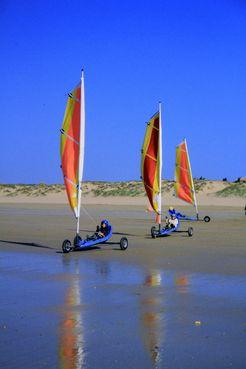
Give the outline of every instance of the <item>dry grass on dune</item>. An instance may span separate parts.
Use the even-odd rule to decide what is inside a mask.
[[[216,195],[220,197],[232,197],[230,196],[241,197],[246,198],[246,183],[244,182],[239,182],[235,183],[232,183],[228,184],[228,186],[221,190],[216,192]]]
[[[56,184],[52,185],[42,184],[7,184],[5,185],[1,184],[0,187],[0,192],[6,196],[7,197],[27,196],[36,197],[41,196],[45,196],[48,194],[52,193],[52,194],[61,192],[65,189],[63,185]]]
[[[105,197],[141,197],[145,196],[145,191],[141,181],[115,182],[102,182],[97,181],[93,182],[84,182],[82,191],[84,196]],[[63,193],[65,189],[64,185],[60,184],[53,184],[49,185],[42,183],[40,184],[0,184],[0,194],[5,197],[16,197],[20,196],[29,197],[40,197],[55,194]],[[219,181],[201,180],[194,180],[195,187],[197,194],[212,194],[219,197],[228,197],[235,196],[245,198],[246,196],[246,183],[235,183]],[[163,180],[162,185],[162,193],[173,195],[174,191],[174,181]]]

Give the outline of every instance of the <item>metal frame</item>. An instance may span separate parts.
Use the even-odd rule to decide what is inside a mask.
[[[95,239],[97,240],[89,240],[87,241],[82,239],[78,244],[74,246],[74,250],[81,250],[92,247],[98,244],[103,243],[107,241],[112,237],[113,233],[112,226],[111,227],[110,232],[106,237]]]

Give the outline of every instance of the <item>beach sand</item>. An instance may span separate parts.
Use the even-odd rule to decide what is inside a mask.
[[[246,360],[245,345],[246,322],[245,318],[246,298],[245,286],[246,278],[246,219],[241,206],[200,206],[201,217],[208,214],[212,219],[210,223],[198,222],[181,224],[184,231],[191,225],[194,229],[194,236],[190,238],[186,233],[178,233],[169,237],[153,240],[150,236],[150,229],[153,224],[152,214],[145,212],[143,206],[115,205],[86,205],[86,214],[82,212],[81,223],[81,236],[92,233],[102,218],[110,219],[114,228],[114,234],[109,244],[96,249],[64,255],[61,251],[62,241],[66,238],[73,239],[75,223],[68,206],[63,204],[2,203],[0,209],[0,268],[1,274],[0,367],[6,369],[35,368],[154,368],[244,368]],[[129,239],[129,249],[121,251],[118,242],[123,235]],[[191,206],[178,209],[191,213]]]

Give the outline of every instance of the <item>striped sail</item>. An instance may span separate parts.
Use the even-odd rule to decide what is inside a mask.
[[[186,140],[182,141],[176,148],[176,154],[175,177],[175,192],[177,197],[189,203],[196,205],[196,199],[193,180],[192,175],[188,152]]]
[[[152,207],[155,212],[159,217],[161,214],[161,182],[162,160],[162,147],[161,132],[161,128],[160,109],[149,121],[147,125],[144,141],[142,148],[141,175],[147,196]],[[160,219],[157,220],[160,222]]]
[[[79,219],[80,211],[81,185],[83,172],[84,152],[84,139],[85,123],[84,100],[84,79],[82,73],[81,84],[75,87],[75,89],[68,96],[67,104],[62,127],[61,132],[60,148],[61,164],[68,200],[76,218]]]

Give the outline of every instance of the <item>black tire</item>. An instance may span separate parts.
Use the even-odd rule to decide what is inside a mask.
[[[126,250],[128,247],[128,239],[126,237],[122,237],[120,240],[120,246],[121,250]]]
[[[210,222],[211,218],[209,216],[205,216],[203,220],[205,221],[203,222]]]
[[[78,235],[76,235],[73,241],[74,248],[75,247],[79,244],[78,243],[83,239]]]
[[[69,253],[71,250],[72,249],[70,240],[67,239],[63,241],[62,246],[63,253]]]
[[[193,236],[193,229],[194,228],[190,227],[188,229],[188,236],[191,237]]]
[[[155,234],[156,230],[156,228],[154,225],[151,229],[151,234],[152,238],[156,238],[156,232]]]

